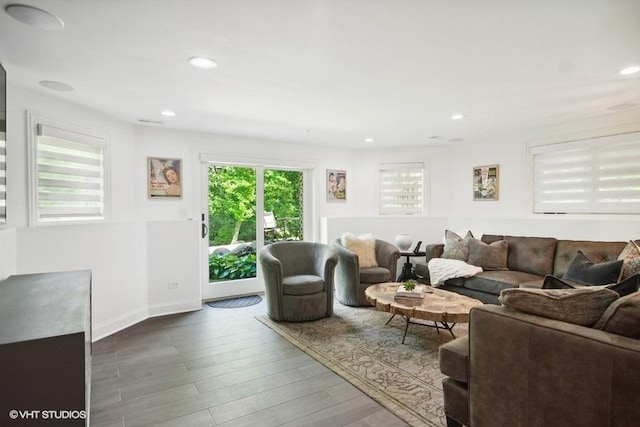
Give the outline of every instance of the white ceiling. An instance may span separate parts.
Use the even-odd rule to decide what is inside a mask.
[[[468,140],[556,125],[568,121],[634,112],[640,121],[640,75],[621,77],[615,72],[628,65],[640,63],[640,0],[121,0],[26,0],[22,3],[46,10],[64,20],[64,30],[43,31],[16,21],[4,12],[4,6],[20,1],[0,1],[0,61],[8,71],[10,84],[25,87],[95,109],[134,124],[141,119],[164,121],[163,127],[349,147],[441,144],[460,138]],[[187,62],[192,56],[206,56],[218,61],[214,70],[196,69]],[[75,87],[73,92],[56,92],[37,85],[42,80],[60,81]],[[176,116],[168,119],[159,114],[164,109],[175,110]],[[450,120],[454,112],[468,115],[463,121]],[[366,137],[375,138],[374,143],[364,143]]]

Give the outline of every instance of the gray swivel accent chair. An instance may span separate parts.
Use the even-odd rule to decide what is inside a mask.
[[[360,268],[358,255],[341,245],[340,239],[336,239],[329,244],[339,254],[339,260],[335,276],[336,297],[340,303],[350,306],[371,306],[365,295],[365,289],[374,284],[395,281],[398,260],[400,256],[400,251],[395,245],[382,240],[376,239],[375,248],[377,267]]]
[[[334,274],[338,259],[337,255],[327,244],[299,241],[282,241],[270,244],[262,248],[259,253],[259,260],[264,279],[267,313],[270,318],[276,321],[309,321],[333,315],[333,298]]]

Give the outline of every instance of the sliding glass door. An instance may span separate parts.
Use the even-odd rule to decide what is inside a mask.
[[[257,261],[257,252],[266,244],[282,240],[302,240],[304,236],[304,172],[299,170],[267,168],[260,166],[208,162],[203,165],[203,178],[206,182],[207,191],[201,219],[202,223],[203,250],[206,257],[206,269],[202,292],[203,300],[263,292]]]

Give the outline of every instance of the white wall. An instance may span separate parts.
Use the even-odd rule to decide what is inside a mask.
[[[200,265],[199,240],[199,221],[183,220],[181,221],[152,221],[147,223],[147,231],[148,237],[146,241],[147,253],[147,299],[150,315],[161,315],[199,309],[201,305],[200,279],[199,272]],[[169,283],[175,284],[170,287]]]
[[[92,327],[94,340],[100,338],[146,318],[148,314],[146,289],[147,277],[146,252],[146,229],[143,223],[130,222],[96,225],[79,225],[19,228],[16,252],[18,256],[17,274],[88,269],[92,271]]]

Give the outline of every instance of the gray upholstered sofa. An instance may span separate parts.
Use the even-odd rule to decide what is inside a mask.
[[[550,275],[562,278],[579,249],[596,263],[615,260],[625,247],[628,242],[615,242],[560,240],[554,238],[490,235],[483,235],[481,241],[488,244],[504,239],[508,244],[507,270],[493,271],[484,271],[472,277],[449,279],[439,288],[452,291],[475,298],[490,304],[498,304],[498,297],[503,289],[522,287],[541,287],[545,276]],[[417,274],[423,278],[419,281],[429,283],[428,261],[432,258],[442,256],[444,244],[428,244],[425,250],[427,259],[417,263],[415,269]]]
[[[440,368],[445,377],[443,381],[444,403],[448,426],[469,425],[473,427],[534,427],[575,426],[590,427],[639,425],[640,416],[640,296],[638,292],[632,295],[622,298],[611,304],[603,316],[611,316],[601,329],[582,326],[510,309],[502,306],[486,305],[473,309],[470,316],[469,335],[456,339],[440,347]],[[615,314],[610,308],[618,303]]]

